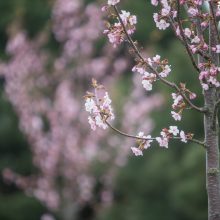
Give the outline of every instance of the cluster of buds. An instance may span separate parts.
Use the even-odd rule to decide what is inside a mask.
[[[172,66],[168,65],[168,61],[165,59],[166,60],[161,60],[159,55],[156,55],[156,56],[151,59],[152,58],[148,58],[144,64],[142,61],[139,61],[139,63],[133,67],[132,71],[140,73],[142,77],[142,84],[144,88],[148,91],[151,91],[153,82],[157,80],[158,77],[156,76],[159,76],[163,78],[167,77],[171,71],[171,67]],[[146,70],[148,69],[147,64],[155,71],[153,73]]]
[[[209,46],[205,43],[203,39],[202,40],[197,36],[195,36],[195,37],[191,39],[191,45],[189,45],[190,48],[193,54],[194,54],[200,51],[207,52],[209,48]]]
[[[149,148],[151,143],[153,140],[151,139],[151,135],[149,135],[145,136],[144,133],[145,132],[139,132],[137,136],[137,140],[136,140],[138,147],[131,147],[132,152],[136,155],[134,156],[143,156],[143,151],[144,149],[148,149]]]
[[[182,95],[183,94],[187,96],[191,100],[196,98],[196,94],[192,92],[188,89],[187,89],[185,84],[184,83],[180,83],[180,89],[181,93],[172,93],[173,102],[172,107],[175,111],[171,111],[171,114],[173,118],[177,121],[180,121],[182,117],[182,113],[183,111],[187,106]]]
[[[92,130],[94,130],[98,127],[105,129],[109,126],[115,130],[109,123],[107,120],[113,120],[114,116],[113,111],[111,105],[111,100],[108,94],[102,85],[97,84],[96,80],[93,79],[92,84],[94,89],[94,93],[88,92],[85,97],[85,105],[86,111],[90,113],[88,120]],[[170,139],[178,139],[185,143],[193,138],[193,134],[189,133],[186,134],[183,130],[180,131],[177,126],[169,126],[169,128],[165,128],[160,132],[160,136],[154,138],[149,135],[145,135],[144,132],[139,132],[137,136],[131,136],[136,139],[137,147],[131,147],[132,152],[137,156],[143,156],[143,151],[151,146],[152,141],[156,141],[160,147],[167,148],[169,143]],[[181,108],[185,108],[185,103],[181,95],[173,93],[174,103],[172,108],[176,108],[182,106]],[[181,87],[185,95],[188,94],[191,98],[195,98],[195,94],[190,91],[186,88],[184,84],[182,84]],[[121,134],[126,134],[122,132]]]
[[[136,16],[129,13],[131,12],[123,11],[119,12],[116,6],[121,0],[108,0],[108,5],[102,8],[103,11],[109,11],[110,17],[118,20],[113,24],[107,23],[107,28],[103,33],[107,35],[110,42],[115,47],[127,39],[136,55],[136,64],[133,68],[132,71],[140,74],[142,78],[142,85],[147,91],[151,91],[155,81],[160,80],[165,84],[176,89],[176,93],[172,93],[173,102],[172,107],[174,111],[171,111],[172,117],[177,121],[181,120],[183,111],[188,106],[198,109],[189,101],[196,98],[196,94],[187,89],[185,84],[182,83],[178,86],[165,79],[171,73],[171,67],[168,63],[168,59],[161,60],[161,56],[157,55],[152,58],[143,58],[136,44],[129,35],[134,33],[137,20]],[[133,136],[122,132],[116,129],[106,122],[107,119],[113,119],[114,117],[110,104],[111,102],[106,92],[103,98],[99,99],[95,91],[95,94],[89,92],[86,97],[86,109],[91,115],[89,118],[89,122],[93,130],[95,130],[97,126],[105,129],[108,125],[114,130],[125,136],[135,138],[137,143],[137,147],[131,147],[132,152],[137,156],[143,156],[143,149],[148,149],[153,141],[156,141],[160,147],[167,148],[169,143],[170,139],[177,139],[185,143],[189,140],[194,141],[193,134],[181,131],[175,126],[169,126],[169,128],[165,128],[160,132],[160,136],[153,138],[149,135],[145,136],[144,132],[139,132],[137,136]],[[178,14],[179,6],[188,3],[184,0],[179,2],[164,0],[151,0],[152,5],[156,6],[160,5],[161,9],[158,13],[154,13],[153,17],[157,27],[162,30],[164,30],[169,27],[171,23],[178,37],[187,44],[188,51],[192,50],[192,53],[201,53],[210,49],[202,37],[197,36],[195,28],[193,25],[189,28],[182,29],[180,25],[181,22]],[[191,1],[191,3],[186,10],[192,19],[199,14],[198,6],[202,4],[201,0]],[[199,81],[206,81],[213,84],[217,87],[217,80],[215,83],[214,80],[213,74],[208,75],[204,74]],[[207,13],[203,13],[201,18],[204,22],[203,29],[207,26],[209,19]],[[217,53],[220,53],[220,45],[216,45],[216,47],[210,48]],[[96,92],[99,87],[96,82],[92,84]],[[104,103],[108,103],[105,107]],[[201,143],[198,140],[197,143]]]
[[[201,70],[199,77],[199,79],[204,90],[208,90],[210,86],[219,87],[220,85],[219,80],[218,82],[217,77],[220,71],[220,68],[215,66],[215,65],[209,62],[207,63],[201,63],[200,62],[199,67]]]
[[[208,51],[206,50],[208,50],[208,46],[204,41],[204,39],[197,35],[196,32],[194,25],[193,27],[192,25],[189,29],[188,27],[183,29],[183,32],[187,40],[187,44],[188,43],[190,44],[190,48],[193,53],[195,53],[200,50]],[[181,38],[181,34],[180,32],[179,25],[176,30],[176,34]]]
[[[163,130],[160,132],[161,137],[152,138],[150,135],[146,136],[145,137],[144,132],[139,132],[139,134],[137,136],[137,143],[138,147],[131,147],[132,152],[136,155],[134,156],[143,156],[143,150],[149,148],[152,141],[153,142],[155,140],[158,142],[159,146],[164,148],[168,148],[169,140],[172,139],[180,139],[182,142],[187,143],[188,140],[192,140],[193,136],[193,134],[189,133],[186,134],[182,129],[180,132],[177,126],[169,126],[169,130],[168,128],[161,129]]]
[[[161,30],[163,30],[167,29],[170,25],[169,21],[170,19],[170,17],[175,18],[177,14],[178,13],[174,10],[171,10],[171,6],[169,4],[167,0],[161,0],[160,2],[162,7],[159,13],[154,13],[153,17],[156,24],[156,27]],[[155,6],[157,6],[159,2],[158,0],[151,0],[151,4]]]
[[[105,129],[108,127],[106,122],[108,121],[106,120],[112,120],[115,118],[113,112],[113,110],[111,106],[111,98],[110,100],[108,93],[103,89],[105,88],[101,85],[97,84],[96,80],[92,79],[92,85],[95,91],[94,93],[88,92],[87,93],[84,97],[85,97],[85,107],[86,111],[90,113],[90,116],[88,117],[88,121],[90,125],[92,130],[96,130],[97,126],[103,129]],[[104,90],[104,95],[101,97],[99,97],[99,93],[103,93]]]
[[[219,44],[214,47],[212,47],[212,51],[217,52],[215,53],[220,53],[220,44]]]
[[[187,43],[193,54],[203,51],[203,53],[206,52],[211,49],[213,51],[217,53],[220,53],[220,45],[216,45],[215,47],[210,48],[208,44],[205,41],[202,35],[198,35],[197,33],[196,26],[192,24],[191,25],[191,26],[183,29],[183,34],[185,35]],[[196,16],[200,18],[201,22],[200,21],[201,30],[204,32],[208,26],[211,19],[212,19],[209,14],[210,13],[199,11],[198,10],[197,6],[202,4],[202,1],[194,1],[188,9],[187,11],[191,18]],[[181,39],[182,39],[181,32],[180,34],[180,29],[178,25],[176,25],[176,35]],[[220,12],[218,8],[217,10],[218,16],[220,15]]]
[[[128,35],[132,35],[135,31],[136,29],[135,25],[137,24],[137,18],[135,15],[131,15],[130,12],[128,12],[124,10],[122,10],[120,14],[119,13],[120,18],[123,23],[123,25],[122,24],[119,19],[119,18],[115,13],[110,11],[109,13],[111,17],[116,18],[117,18],[117,20],[114,24],[106,23],[106,30],[104,30],[104,34],[107,34],[108,38],[110,43],[112,43],[114,47],[115,47],[123,42],[125,39],[126,38],[124,28],[125,28],[127,32]],[[105,11],[107,10],[111,10],[113,3],[108,6],[105,6],[101,9]]]
[[[180,3],[182,5],[187,4],[188,2],[189,8],[188,6],[187,11],[189,15],[192,18],[197,17],[209,19],[211,18],[208,18],[207,13],[203,12],[202,11],[198,9],[200,5],[200,8],[204,3],[205,2],[209,3],[207,2],[209,2],[213,0],[197,0],[191,1],[185,0],[181,0]],[[215,11],[215,15],[216,17],[220,16],[220,9],[218,6]],[[215,0],[212,1],[214,2],[218,3],[219,6],[219,2],[218,0],[214,1]],[[201,24],[202,26],[202,23]]]
[[[121,1],[119,0],[108,0],[108,5],[113,6],[119,3]]]

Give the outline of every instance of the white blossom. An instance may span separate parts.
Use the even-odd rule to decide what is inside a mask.
[[[121,1],[119,0],[108,0],[108,5],[115,5],[119,3]]]
[[[177,127],[178,126],[170,126],[169,128],[169,132],[175,136],[177,136],[178,133],[179,135],[179,131]]]
[[[131,147],[132,152],[136,155],[134,156],[143,156],[143,152],[138,148],[134,147]]]

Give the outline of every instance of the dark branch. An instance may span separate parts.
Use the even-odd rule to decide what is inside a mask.
[[[121,131],[118,129],[112,126],[109,122],[105,121],[106,124],[114,131],[123,136],[138,140],[138,139],[141,140],[145,141],[150,140],[156,140],[156,138],[146,138],[133,135],[131,135]],[[204,142],[200,141],[196,139],[186,139],[189,141],[203,146],[204,148],[205,146]],[[182,138],[178,137],[171,137],[170,139],[180,140]]]
[[[126,28],[121,18],[118,10],[116,6],[113,6],[113,7],[120,22],[123,28],[123,29],[128,41],[134,50],[136,54],[140,59],[143,63],[145,63],[150,70],[155,73],[160,80],[166,85],[174,89],[181,94],[183,98],[191,107],[199,112],[204,113],[205,111],[204,109],[196,106],[186,97],[181,90],[176,84],[165,79],[161,77],[157,71],[151,66],[149,65],[141,54],[139,50],[132,39],[128,33]]]

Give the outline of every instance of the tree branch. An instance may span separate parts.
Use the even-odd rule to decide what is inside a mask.
[[[180,5],[179,0],[176,1],[177,5],[177,22],[179,26],[180,32],[180,36],[181,34],[183,44],[185,47],[188,54],[195,69],[199,72],[200,72],[200,70],[196,64],[196,63],[193,56],[191,51],[188,45],[187,40],[183,31],[183,30],[180,18]]]
[[[193,104],[183,93],[179,87],[174,83],[167,80],[161,77],[157,71],[151,66],[146,62],[146,60],[141,54],[139,50],[132,39],[128,33],[124,24],[121,18],[118,10],[116,6],[113,6],[113,7],[120,22],[123,28],[125,34],[128,40],[128,41],[134,50],[136,54],[140,59],[143,63],[145,63],[150,70],[155,73],[158,78],[166,85],[172,88],[173,88],[182,95],[183,98],[191,107],[192,108],[198,111],[198,112],[205,113],[205,109],[203,108],[198,107]]]
[[[139,139],[147,141],[148,140],[156,140],[156,138],[146,138],[140,137],[133,135],[131,135],[121,131],[118,129],[112,126],[109,122],[105,121],[106,124],[114,131],[123,136],[135,139]]]
[[[214,25],[216,34],[218,41],[219,44],[220,40],[220,39],[218,30],[216,18],[214,10],[213,4],[210,0],[209,3],[209,5],[211,13],[212,18]]]
[[[137,139],[145,141],[150,140],[156,140],[156,138],[146,138],[133,135],[131,135],[121,131],[113,126],[106,120],[105,122],[108,126],[109,127],[114,131],[123,136],[128,137],[133,139]],[[195,143],[204,147],[205,149],[205,143],[196,139],[186,139],[189,141]],[[170,139],[180,140],[182,138],[178,137],[173,137],[171,138]]]

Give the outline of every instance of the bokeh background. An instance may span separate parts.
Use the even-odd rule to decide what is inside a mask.
[[[125,45],[114,50],[103,35],[105,15],[100,9],[106,1],[84,0],[1,0],[0,5],[1,16],[0,21],[0,168],[1,172],[0,187],[0,220],[7,220],[128,220],[200,220],[207,219],[207,201],[205,189],[205,150],[192,143],[186,145],[178,142],[171,142],[169,149],[160,148],[155,144],[145,152],[143,157],[134,157],[129,149],[136,143],[109,131],[90,131],[84,107],[83,95],[91,88],[90,83],[94,77],[107,88],[112,99],[116,116],[115,125],[124,131],[135,134],[142,130],[157,135],[161,128],[176,124],[170,116],[171,105],[171,90],[158,83],[154,85],[155,91],[147,93],[142,87],[140,78],[130,71],[134,63]],[[157,54],[168,59],[172,67],[171,80],[186,82],[188,87],[193,91],[201,95],[201,90],[195,73],[182,45],[174,37],[173,33],[168,31],[162,32],[156,30],[152,18],[153,10],[149,1],[143,0],[135,1],[125,0],[120,7],[138,16],[137,32],[134,36],[143,48],[145,54],[151,56]],[[183,116],[184,120],[177,125],[186,131],[194,133],[198,139],[203,138],[203,129],[202,116],[192,111],[186,111]],[[197,95],[196,104],[203,104],[202,96]]]

